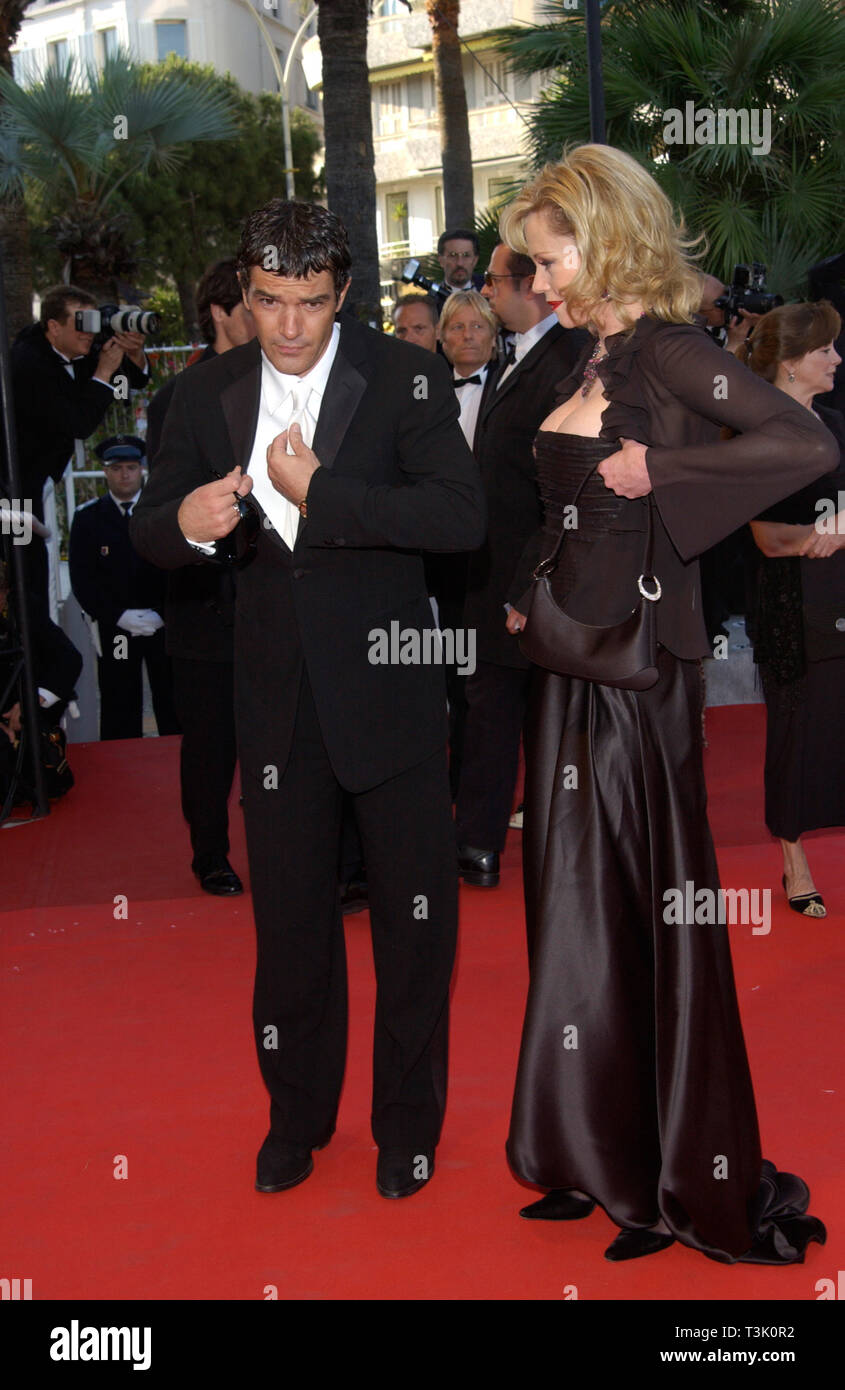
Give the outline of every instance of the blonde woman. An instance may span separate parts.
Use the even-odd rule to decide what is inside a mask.
[[[753,636],[767,706],[767,736],[764,778],[767,827],[781,842],[784,868],[783,885],[791,908],[806,917],[821,918],[827,915],[822,895],[817,891],[800,836],[807,831],[845,824],[845,744],[837,735],[845,698],[845,520],[838,503],[845,494],[845,422],[840,412],[814,404],[814,397],[830,390],[840,358],[833,344],[841,329],[841,319],[831,304],[822,302],[781,306],[762,317],[737,355],[755,372],[819,418],[835,436],[840,450],[839,468],[776,504],[752,522],[752,531],[761,555]]]
[[[526,731],[525,882],[531,977],[507,1149],[517,1176],[550,1192],[522,1213],[529,1218],[574,1219],[601,1205],[621,1230],[605,1255],[619,1261],[660,1251],[676,1239],[719,1261],[786,1262],[802,1259],[808,1240],[825,1240],[824,1226],[806,1213],[809,1194],[803,1182],[763,1161],[706,805],[702,763],[700,658],[708,649],[701,613],[696,556],[764,508],[834,466],[833,440],[815,417],[718,348],[694,319],[701,291],[667,198],[634,159],[606,146],[582,145],[542,172],[503,213],[500,228],[505,242],[535,260],[535,291],[544,293],[564,326],[589,325],[594,337],[537,436],[538,476],[547,519],[537,554],[550,555],[559,537],[561,516],[583,482],[576,522],[551,581],[555,601],[576,621],[601,626],[619,623],[636,607],[650,496],[654,504],[654,573],[663,589],[657,612],[657,681],[641,693],[540,670]],[[511,630],[531,625],[530,596],[512,597]],[[712,909],[685,920],[689,888]],[[738,437],[720,442],[720,426],[730,426]]]

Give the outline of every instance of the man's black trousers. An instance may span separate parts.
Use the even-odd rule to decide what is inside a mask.
[[[189,826],[195,871],[202,873],[205,864],[229,853],[228,804],[237,758],[234,714],[233,663],[208,661],[174,656],[172,660],[175,705],[182,731],[180,762],[182,812]]]
[[[525,669],[479,661],[476,670],[465,680],[467,711],[456,813],[455,831],[458,845],[499,852],[504,848],[517,778],[520,740],[533,668]]]
[[[100,624],[99,633],[103,656],[97,659],[100,696],[100,740],[140,738],[143,732],[143,682],[142,665],[146,665],[158,733],[162,736],[180,733],[173,700],[171,661],[165,650],[164,630],[160,629],[150,637],[132,636],[123,630]]]
[[[333,1132],[344,1072],[347,1031],[346,954],[337,875],[344,793],[332,770],[322,738],[307,675],[303,672],[290,759],[273,787],[272,770],[264,779],[242,773],[250,872],[257,932],[254,1026],[260,1067],[271,1097],[271,1130],[289,1142],[304,1147],[317,1146]],[[440,1134],[446,1095],[449,995],[457,931],[457,876],[445,747],[426,760],[371,790],[351,796],[367,868],[377,993],[374,1034],[372,1131],[378,1146],[419,1153],[433,1151]]]

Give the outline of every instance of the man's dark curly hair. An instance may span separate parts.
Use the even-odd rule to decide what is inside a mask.
[[[332,274],[338,297],[350,279],[351,260],[346,229],[336,215],[318,204],[276,198],[248,216],[244,225],[237,260],[239,279],[246,290],[249,286],[251,266],[255,266],[289,278],[307,278],[308,274],[329,270]]]

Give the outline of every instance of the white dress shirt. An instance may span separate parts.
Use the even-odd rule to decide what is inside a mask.
[[[489,365],[485,365],[466,375],[471,376],[477,375],[481,377],[480,384],[474,383],[460,387],[456,392],[460,409],[460,424],[468,445],[472,448],[480,406]],[[453,382],[459,382],[463,377],[455,370],[453,376]]]
[[[142,489],[140,487],[135,495],[130,499],[123,499],[129,503],[128,510],[124,508],[123,502],[119,499],[109,490],[109,495],[119,511],[123,515],[131,516],[135,506],[141,494]]]
[[[551,313],[523,333],[515,333],[513,337],[514,355],[514,362],[508,364],[500,376],[496,384],[496,389],[500,388],[503,383],[527,354],[558,322],[556,314]]]
[[[312,446],[327,381],[339,345],[340,327],[334,323],[332,334],[326,349],[315,365],[301,377],[279,372],[262,352],[260,407],[253,445],[247,470],[253,481],[253,493],[272,525],[292,551],[295,542],[300,518],[299,508],[274,487],[268,475],[267,449],[277,436],[295,422],[300,424],[304,444]],[[289,441],[287,453],[294,453]]]

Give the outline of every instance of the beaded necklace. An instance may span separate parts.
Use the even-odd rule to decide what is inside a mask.
[[[599,362],[609,355],[603,350],[600,342],[597,342],[596,346],[592,354],[585,367],[583,377],[583,384],[581,390],[582,398],[587,396],[597,376],[597,370]]]

